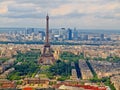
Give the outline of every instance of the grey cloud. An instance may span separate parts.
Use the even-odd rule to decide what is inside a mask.
[[[100,18],[109,19],[113,19],[115,17],[112,15],[108,15],[110,16],[106,15],[97,15],[94,17]]]
[[[72,2],[74,2],[73,0],[33,0],[35,1],[31,0],[23,0],[25,1],[21,0],[15,0],[16,2],[23,3],[30,3],[43,4],[49,4],[47,5],[52,4],[58,4],[56,3],[60,4]],[[78,1],[80,0],[75,0],[75,3],[77,1]]]
[[[94,3],[99,4],[104,4],[112,2],[117,2],[118,1],[119,3],[119,0],[98,0],[100,1],[96,0],[14,0],[18,3],[32,3],[37,4],[44,7],[45,8],[46,7],[50,7],[48,8],[58,6],[63,4],[74,3],[92,3],[90,4]]]
[[[65,15],[61,15],[53,16],[49,16],[53,19],[72,19],[70,18],[74,19],[72,18],[78,18],[78,19],[88,15],[88,14],[83,13],[79,13],[74,11],[70,13]]]
[[[73,18],[73,17],[76,18],[80,18],[87,15],[88,14],[83,13],[73,12],[67,15],[65,15],[66,17]]]
[[[43,13],[36,13],[38,14],[34,13],[29,13],[31,12],[27,13],[12,13],[4,14],[0,15],[2,17],[15,18],[22,18],[20,19],[25,18],[44,18],[45,14],[44,16]]]
[[[119,13],[120,15],[120,8],[116,8],[114,11],[114,13]]]
[[[98,12],[93,14],[93,16],[97,17],[97,18],[110,19],[114,19],[119,20],[120,18],[120,16],[115,16],[118,14],[120,15],[120,8],[116,8],[111,11],[105,12]]]
[[[15,13],[20,12],[35,12],[37,10],[35,8],[31,7],[27,7],[15,6],[9,6],[8,9],[9,12],[17,12]]]
[[[116,16],[115,14],[117,13],[111,13],[107,12],[109,13],[97,14],[94,16],[97,18],[110,19],[118,19],[116,20],[120,19],[120,16]]]
[[[46,18],[44,17],[46,13],[45,13],[41,12],[43,13],[35,12],[26,12],[28,13],[20,12],[15,13],[17,12],[8,12],[10,13],[0,15],[2,17],[15,18]],[[66,15],[65,15],[51,16],[52,19],[65,18],[70,18],[68,19],[73,18],[80,18],[87,15],[87,14],[75,12],[71,12],[73,13],[70,13]]]
[[[31,3],[37,5],[41,7],[49,9],[47,8],[55,8],[60,6],[64,4],[74,4],[72,3],[76,4],[83,3],[84,4],[88,3],[95,4],[103,4],[114,1],[115,0],[99,0],[101,1],[95,0],[15,0],[18,4],[29,3]]]
[[[41,7],[47,8],[50,7],[48,8],[58,7],[58,6],[63,4],[64,3],[68,3],[64,0],[65,1],[61,0],[33,0],[35,1],[31,0],[23,0],[25,1],[21,0],[14,0],[18,3],[32,3]]]
[[[51,16],[52,19],[56,19],[65,18],[69,19],[74,18],[79,18],[87,16],[88,14],[83,13],[79,13],[74,11],[68,14],[64,15]]]

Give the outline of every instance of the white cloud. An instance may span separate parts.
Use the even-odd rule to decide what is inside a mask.
[[[59,7],[51,10],[50,12],[52,16],[62,15],[66,15],[74,11],[75,9],[76,8],[71,6],[73,5],[69,4],[67,5],[62,5]]]
[[[4,6],[0,6],[0,14],[2,14],[7,13],[8,9]]]
[[[4,14],[8,12],[8,5],[12,3],[11,1],[7,1],[3,2],[0,2],[0,14]]]

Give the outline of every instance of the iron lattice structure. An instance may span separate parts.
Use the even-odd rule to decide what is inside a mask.
[[[53,57],[52,51],[50,46],[49,37],[49,17],[47,14],[46,19],[46,33],[45,42],[42,55],[41,56],[39,60],[39,64],[46,65],[50,65],[54,64],[55,60],[54,55]]]

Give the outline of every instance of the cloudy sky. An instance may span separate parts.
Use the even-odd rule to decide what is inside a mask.
[[[49,14],[50,18],[50,27],[53,28],[59,28],[63,27],[68,28],[68,27],[73,28],[75,27],[81,29],[116,29],[120,30],[120,0],[0,0],[0,27],[43,27],[44,29],[45,25],[45,17],[47,13]]]

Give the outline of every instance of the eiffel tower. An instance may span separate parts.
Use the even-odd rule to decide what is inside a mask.
[[[52,51],[50,47],[49,38],[49,17],[47,14],[46,19],[46,33],[45,42],[42,55],[41,56],[38,62],[40,63],[38,64],[45,65],[50,65],[54,64],[55,60],[54,55],[53,57]]]

